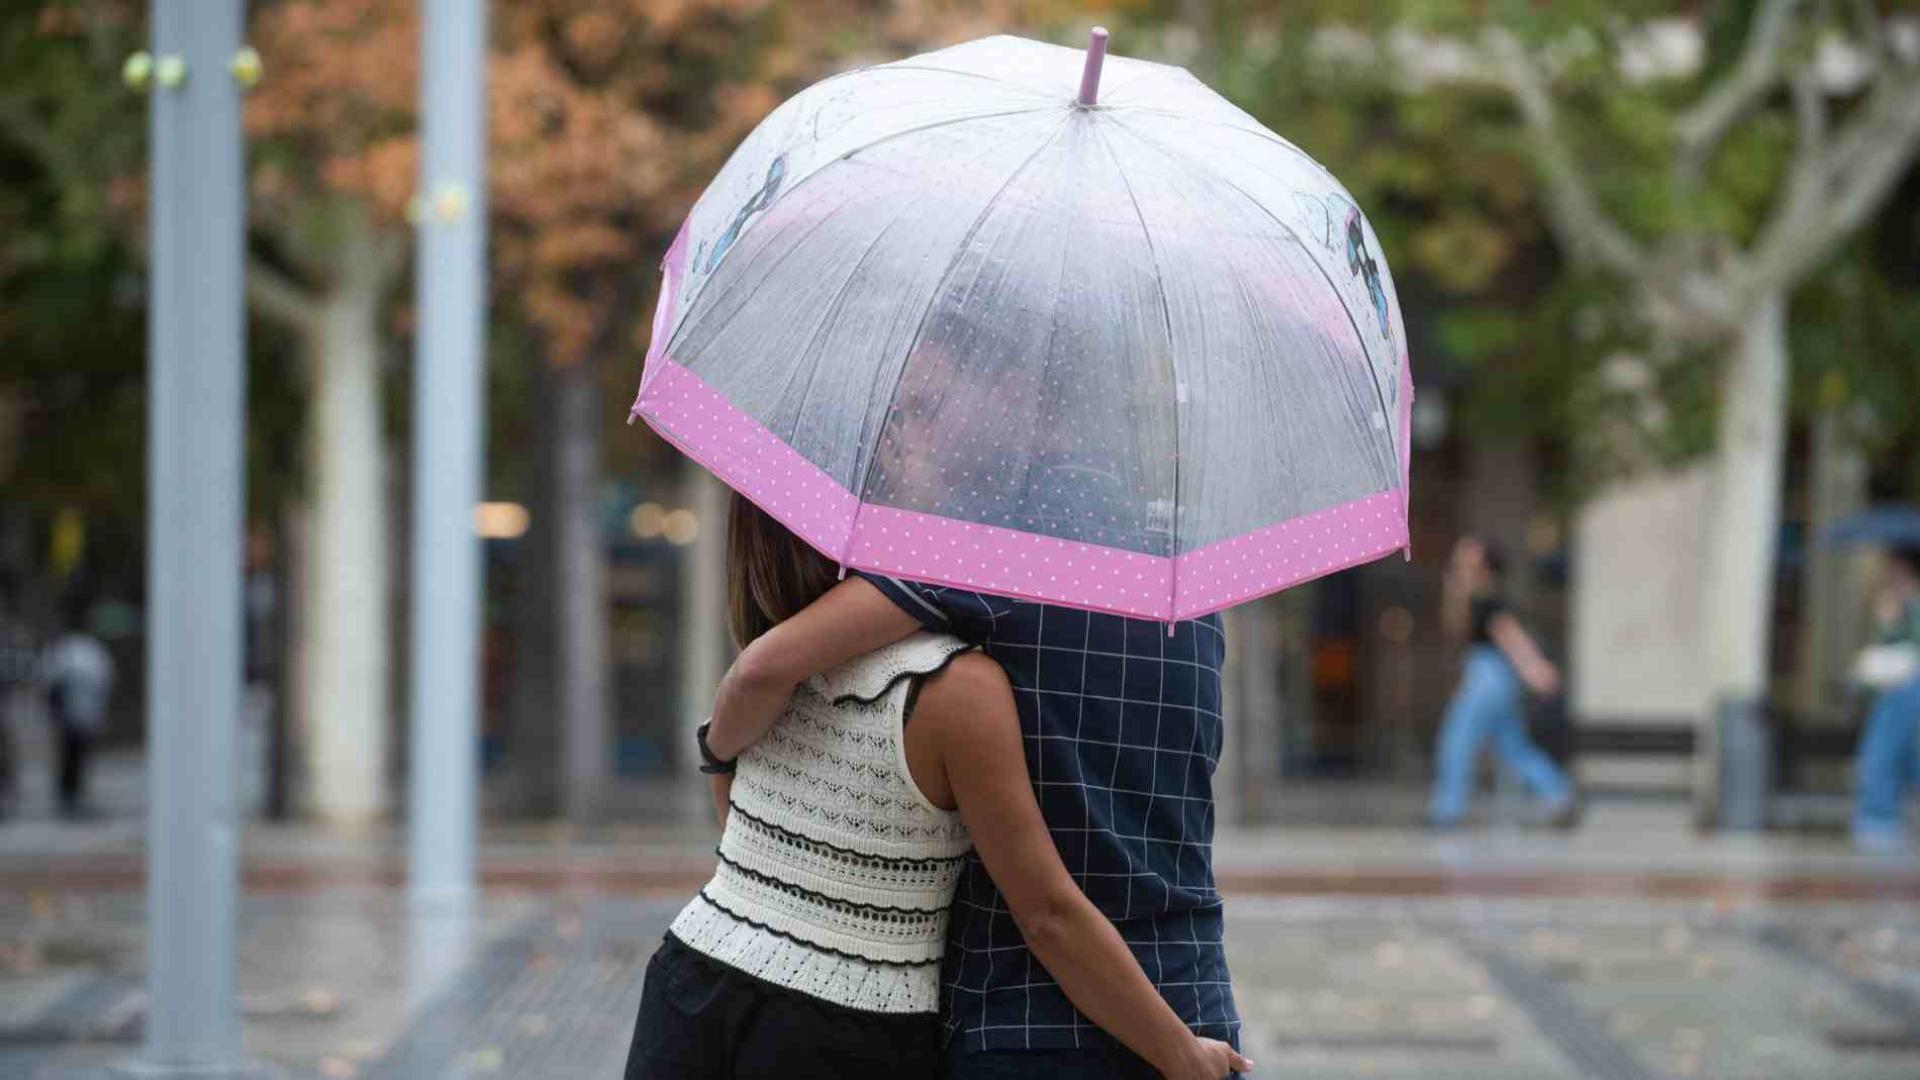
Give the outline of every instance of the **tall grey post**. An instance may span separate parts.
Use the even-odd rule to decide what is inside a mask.
[[[484,435],[485,143],[486,6],[483,0],[425,0],[422,42],[421,181],[417,210],[416,291],[418,326],[415,361],[410,671],[410,894],[415,901],[461,901],[473,892],[476,817],[478,673],[481,570],[473,514],[481,495]]]
[[[147,1012],[144,1051],[136,1071],[174,1076],[228,1076],[241,1066],[241,1028],[235,1000],[235,919],[237,880],[235,749],[242,675],[241,537],[243,526],[243,168],[237,88],[228,70],[241,44],[242,6],[239,0],[153,0],[152,47],[149,381],[148,749],[149,783]]]

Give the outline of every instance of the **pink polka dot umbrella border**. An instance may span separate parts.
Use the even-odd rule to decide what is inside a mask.
[[[1200,548],[1171,559],[872,504],[861,507],[858,498],[687,369],[663,355],[652,356],[634,412],[660,435],[816,548],[849,568],[1164,622],[1194,618],[1403,550],[1408,544],[1405,489],[1383,491]],[[1411,397],[1403,370],[1403,416]]]

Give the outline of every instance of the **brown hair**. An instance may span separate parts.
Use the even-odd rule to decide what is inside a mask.
[[[837,582],[837,567],[737,492],[731,495],[728,543],[728,625],[736,644],[742,647],[816,600]]]

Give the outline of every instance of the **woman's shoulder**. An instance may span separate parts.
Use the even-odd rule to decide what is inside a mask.
[[[835,703],[876,703],[912,678],[923,678],[947,671],[959,660],[975,650],[970,644],[952,635],[919,631],[891,644],[854,658],[809,680],[812,690]]]
[[[1000,665],[984,652],[977,649],[969,649],[955,655],[942,669],[927,679],[923,693],[933,691],[959,695],[969,695],[1005,692],[1010,694],[1011,686],[1005,672]]]
[[[993,705],[1003,705],[1006,716],[1014,717],[1012,689],[1006,674],[999,664],[983,652],[973,650],[956,655],[943,669],[923,683],[914,707],[917,723],[939,724],[948,719],[975,718],[994,712]]]

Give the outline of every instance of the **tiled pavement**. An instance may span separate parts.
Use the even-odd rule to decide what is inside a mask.
[[[1858,1080],[1920,1077],[1920,919],[1913,910],[1715,911],[1711,906],[1539,900],[1473,901],[1243,898],[1235,902],[1230,941],[1250,1050],[1264,1076],[1513,1080],[1717,1077]],[[241,979],[250,1048],[292,1077],[616,1077],[646,958],[677,902],[663,897],[490,896],[474,920],[409,916],[388,894],[355,889],[315,897],[267,896],[247,901]],[[0,1076],[95,1076],[136,1051],[140,1008],[138,898],[122,895],[9,897],[0,908],[9,939],[0,991]]]
[[[1578,835],[1483,832],[1438,838],[1396,829],[1260,829],[1222,837],[1222,876],[1229,893],[1231,955],[1251,1053],[1265,1077],[1455,1080],[1762,1078],[1769,1080],[1913,1080],[1920,1075],[1920,862],[1855,857],[1831,841],[1793,837],[1701,838],[1683,826],[1679,810],[1601,807]],[[291,1077],[616,1077],[646,960],[673,911],[705,870],[711,837],[697,829],[611,831],[584,841],[536,831],[491,834],[484,862],[488,890],[472,915],[410,914],[400,899],[394,837],[343,838],[293,831],[251,830],[240,954],[242,999],[251,1053]],[[137,1052],[143,989],[137,830],[27,823],[0,828],[0,1078],[99,1076]]]

